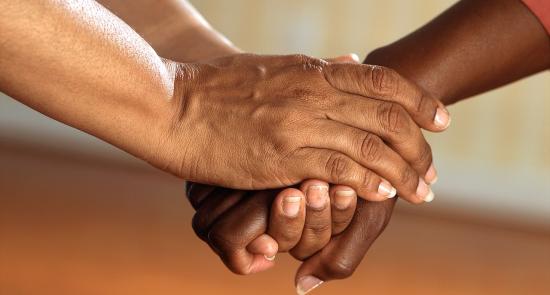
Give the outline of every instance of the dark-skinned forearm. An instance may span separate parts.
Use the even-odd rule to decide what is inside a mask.
[[[550,44],[547,34],[533,14],[519,0],[491,0],[483,1],[467,0],[459,3],[425,26],[406,37],[392,44],[374,51],[366,59],[365,63],[383,65],[394,69],[407,78],[420,85],[428,92],[439,98],[446,104],[452,103],[478,93],[486,91],[546,69],[550,66]],[[367,203],[358,199],[356,218],[342,236],[347,245],[346,237],[361,234],[370,237],[356,245],[348,245],[355,250],[341,258],[332,260],[348,267],[351,271],[345,271],[321,278],[326,280],[350,276],[374,240],[382,231],[389,220],[396,200],[389,200],[383,203]],[[341,252],[325,253],[328,257],[338,257]],[[512,28],[506,25],[506,21],[517,24]]]
[[[542,25],[526,6],[518,0],[462,0],[426,25],[407,36],[385,47],[376,50],[369,55],[365,62],[371,64],[377,64],[393,68],[409,79],[420,85],[427,91],[447,104],[487,91],[549,68],[550,64],[550,40]]]

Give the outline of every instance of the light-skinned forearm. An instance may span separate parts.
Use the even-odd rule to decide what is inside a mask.
[[[0,30],[3,38],[0,47],[0,89],[14,98],[51,117],[102,139],[166,171],[188,180],[240,189],[262,189],[289,186],[310,178],[317,178],[332,182],[341,179],[365,196],[378,197],[381,178],[357,162],[365,161],[360,155],[357,136],[366,137],[364,129],[373,129],[389,141],[403,143],[398,137],[407,137],[414,147],[399,145],[406,159],[418,160],[422,172],[428,169],[430,158],[426,156],[427,144],[414,122],[439,131],[442,127],[431,116],[440,107],[434,99],[421,101],[431,112],[420,113],[410,118],[400,114],[385,125],[360,120],[365,112],[377,112],[383,118],[405,110],[379,106],[389,105],[388,88],[396,89],[396,97],[422,98],[422,90],[385,68],[333,63],[305,56],[264,56],[240,54],[194,63],[178,63],[161,59],[145,40],[121,20],[95,1],[87,0],[57,1],[5,1],[0,1]],[[335,136],[319,133],[318,128],[325,123],[331,126],[344,123],[351,130],[346,134],[337,133],[340,140],[333,144]],[[387,87],[380,88],[375,79],[363,79],[384,74],[396,77]],[[423,198],[414,191],[416,184],[411,181],[402,186],[411,198]],[[393,124],[411,127],[395,136],[391,131]],[[329,105],[347,105],[350,109],[338,109]],[[395,161],[410,170],[405,161],[400,158]],[[375,98],[368,101],[357,99],[357,95]],[[316,135],[297,141],[304,133]]]
[[[130,6],[126,1],[118,0],[100,0],[99,2],[127,23],[147,41],[157,52],[162,57],[181,62],[187,62],[213,58],[242,52],[221,34],[215,30],[189,2],[182,0],[134,0]]]
[[[55,119],[98,137],[136,155],[149,155],[158,144],[158,130],[165,121],[157,119],[166,115],[167,105],[173,95],[173,72],[146,42],[127,25],[96,2],[85,0],[53,1],[0,1],[0,30],[2,34],[0,45],[0,89],[17,100]]]

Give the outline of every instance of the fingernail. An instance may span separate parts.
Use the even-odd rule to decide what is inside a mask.
[[[353,53],[351,53],[350,56],[355,62],[360,62],[359,56],[357,54]]]
[[[302,197],[298,196],[289,196],[284,198],[283,205],[282,204],[283,212],[284,214],[289,217],[294,217],[298,215],[300,209],[301,201]]]
[[[335,192],[334,201],[335,207],[341,210],[343,210],[347,209],[350,205],[355,195],[355,192],[351,190],[338,190]]]
[[[327,203],[329,197],[328,194],[328,186],[316,185],[312,185],[314,186],[309,186],[307,193],[307,203],[309,207],[316,209],[321,209],[325,207]]]
[[[437,182],[438,178],[437,172],[434,165],[432,163],[425,176],[425,181],[429,182],[428,183],[428,184],[433,185]]]
[[[451,119],[449,113],[445,110],[440,107],[436,110],[436,114],[434,120],[434,124],[439,128],[443,130],[448,128],[451,122]]]
[[[434,200],[435,196],[432,190],[430,188],[430,190],[429,194],[425,197],[424,201],[428,203],[432,202]]]
[[[416,193],[418,197],[426,202],[432,202],[434,199],[434,194],[430,187],[429,186],[424,180],[420,178]]]
[[[380,184],[378,189],[378,193],[383,196],[386,196],[387,198],[391,198],[395,197],[397,192],[395,188],[387,181],[386,180],[382,180]]]
[[[298,281],[298,282],[296,290],[298,295],[304,295],[310,292],[316,288],[323,284],[323,281],[313,276],[306,276],[302,278]]]
[[[276,256],[277,255],[274,255],[270,257],[266,255],[264,255],[264,258],[269,261],[271,261],[275,260]]]

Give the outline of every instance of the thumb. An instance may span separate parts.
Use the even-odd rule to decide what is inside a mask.
[[[273,238],[266,234],[262,234],[250,243],[245,249],[254,256],[249,267],[250,269],[250,274],[262,272],[274,266],[274,262],[273,261],[278,251],[278,244]]]
[[[332,58],[325,58],[324,60],[330,63],[360,63],[360,60],[357,54],[353,53],[348,54]]]

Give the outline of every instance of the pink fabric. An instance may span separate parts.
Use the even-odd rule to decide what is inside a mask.
[[[550,35],[550,0],[522,0],[525,4],[539,19]]]

